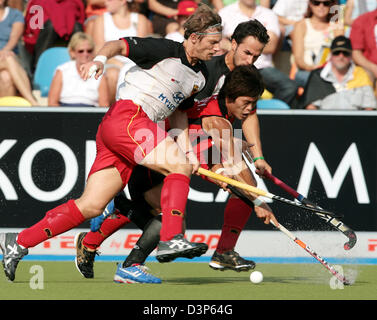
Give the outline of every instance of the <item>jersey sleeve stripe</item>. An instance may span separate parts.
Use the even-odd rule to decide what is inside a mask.
[[[122,38],[119,40],[123,40],[125,43],[127,48],[127,52],[125,56],[128,57],[129,55],[129,45],[127,40],[125,39],[127,38]]]

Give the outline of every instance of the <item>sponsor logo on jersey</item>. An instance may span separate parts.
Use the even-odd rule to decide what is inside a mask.
[[[175,103],[180,104],[185,98],[184,94],[181,92],[177,92],[173,93],[173,99]]]
[[[199,90],[199,86],[196,84],[194,84],[191,94],[192,95],[198,92]]]
[[[170,110],[174,110],[177,106],[170,101],[162,92],[158,97],[159,100],[163,102],[166,107]]]

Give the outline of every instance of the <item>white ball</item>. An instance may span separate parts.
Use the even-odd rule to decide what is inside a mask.
[[[253,283],[257,284],[262,282],[263,280],[263,275],[262,273],[258,271],[255,271],[250,274],[250,281]]]

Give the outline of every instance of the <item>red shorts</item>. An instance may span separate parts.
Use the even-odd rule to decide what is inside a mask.
[[[117,168],[121,176],[124,186],[127,184],[134,167],[162,141],[166,138],[167,132],[149,118],[139,105],[134,104],[131,100],[120,100],[113,104],[105,115],[98,129],[96,137],[96,144],[97,152],[95,160],[90,171],[89,176],[94,173],[107,167],[113,166]]]

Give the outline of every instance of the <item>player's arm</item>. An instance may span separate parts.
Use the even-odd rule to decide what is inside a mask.
[[[253,156],[254,162],[256,169],[256,173],[262,177],[265,170],[271,173],[271,168],[269,164],[265,161],[263,156],[262,145],[260,137],[260,129],[259,120],[255,111],[249,115],[242,123],[242,128],[246,141],[252,145],[250,148],[251,153]]]
[[[230,122],[224,118],[217,116],[207,116],[202,118],[202,127],[206,134],[210,136],[215,148],[220,152],[222,161],[221,163],[210,163],[208,164],[211,168],[212,171],[216,172],[234,179],[234,174],[235,174],[233,166],[234,164],[233,157],[234,153],[233,128]],[[223,182],[218,181],[214,179],[209,179],[213,182],[218,185],[225,190],[227,190],[227,184]]]
[[[243,160],[241,155],[237,156],[238,147],[234,144],[233,128],[230,122],[224,118],[211,116],[213,117],[204,117],[202,120],[203,129],[211,136],[215,146],[220,150],[222,156],[226,160],[222,162],[223,168],[221,174],[230,176],[239,181],[255,186],[257,185],[255,178]],[[253,201],[255,205],[255,211],[258,218],[262,220],[267,224],[272,220],[277,222],[275,217],[271,209],[263,200],[257,199],[257,196],[251,193],[247,192],[246,195],[249,199]],[[220,184],[220,186],[226,189],[226,184]],[[214,166],[218,168],[220,166]]]
[[[180,148],[185,154],[188,159],[193,166],[193,173],[196,173],[199,168],[199,163],[194,151],[193,147],[189,138],[188,120],[187,113],[179,109],[176,109],[169,118],[169,123],[171,127],[174,131],[174,136],[176,137],[176,141]]]
[[[274,215],[272,210],[266,202],[262,198],[250,193],[245,192],[245,194],[249,199],[253,201],[254,205],[254,209],[257,217],[262,220],[265,224],[269,224],[271,220],[275,223],[277,223],[276,217]],[[252,172],[251,171],[244,162],[243,170],[235,177],[237,181],[243,182],[256,187],[257,183]]]
[[[240,152],[237,154],[234,142],[233,131],[233,127],[231,123],[226,119],[218,116],[209,116],[207,117],[203,117],[202,122],[202,126],[204,131],[211,137],[215,147],[218,149],[221,154],[222,160],[222,164],[226,171],[227,175],[232,176],[238,172],[237,165],[243,159]]]
[[[83,64],[80,68],[81,77],[86,80],[94,74],[95,74],[95,79],[98,79],[102,75],[104,70],[104,66],[109,58],[119,55],[128,56],[128,46],[126,40],[115,40],[106,42],[102,48],[98,52],[96,56],[93,61]]]

